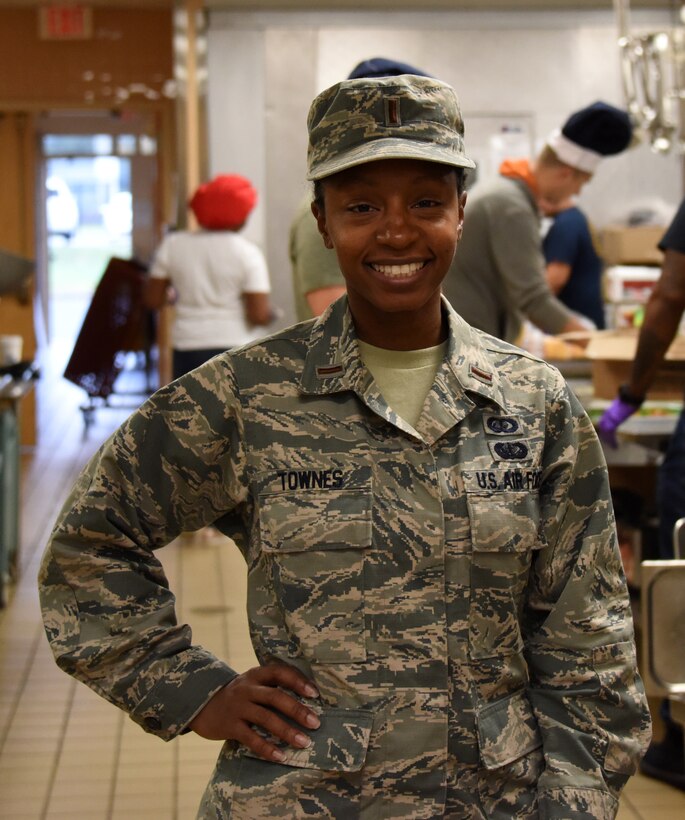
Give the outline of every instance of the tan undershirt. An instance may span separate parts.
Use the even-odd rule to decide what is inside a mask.
[[[420,416],[427,395],[433,384],[436,373],[447,351],[447,340],[437,346],[419,350],[401,351],[384,349],[359,341],[361,359],[371,373],[387,404],[402,418],[415,428]]]

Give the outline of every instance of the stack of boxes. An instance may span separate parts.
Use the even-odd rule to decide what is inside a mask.
[[[587,355],[592,361],[592,378],[595,398],[611,400],[616,396],[619,385],[628,381],[632,362],[634,358],[642,313],[651,292],[660,275],[663,255],[657,246],[665,231],[663,226],[646,226],[620,227],[606,227],[601,235],[602,253],[608,265],[605,275],[605,292],[607,323],[609,330],[595,334],[587,347]],[[679,335],[674,341],[648,395],[649,400],[676,402],[681,401],[685,382],[685,336]]]

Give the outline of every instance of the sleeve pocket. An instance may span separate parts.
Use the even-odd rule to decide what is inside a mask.
[[[602,646],[594,647],[592,655],[593,667],[599,681],[600,689],[600,696],[620,707],[622,698],[633,696],[637,689],[636,672],[637,665],[635,647],[632,641],[622,641]],[[640,731],[633,736],[626,733],[619,736],[608,734],[603,762],[604,769],[610,772],[623,775],[633,775],[637,769],[639,759],[649,740],[650,729],[646,721]]]

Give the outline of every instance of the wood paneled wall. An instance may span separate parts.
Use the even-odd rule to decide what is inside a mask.
[[[172,9],[118,9],[94,7],[92,11],[92,38],[82,40],[45,40],[40,38],[39,12],[37,8],[0,8],[0,103],[3,107],[22,106],[33,103],[45,106],[83,105],[98,107],[119,105],[127,100],[143,103],[157,95],[163,96],[165,85],[173,76],[172,37]]]
[[[15,254],[34,259],[34,210],[33,206],[34,176],[34,143],[33,118],[31,114],[5,112],[0,115],[0,247]],[[32,359],[36,349],[36,339],[34,330],[32,288],[23,296],[3,295],[0,299],[0,334],[17,334],[23,336],[23,359]],[[32,391],[22,402],[22,443],[32,444],[36,441],[35,420],[35,399]]]

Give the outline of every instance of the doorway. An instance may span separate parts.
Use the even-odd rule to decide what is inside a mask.
[[[38,118],[37,127],[39,167],[36,199],[39,204],[37,226],[38,294],[44,345],[50,370],[61,373],[69,358],[94,292],[111,257],[135,258],[147,265],[151,259],[161,229],[156,117],[149,113],[77,112],[48,112]]]

